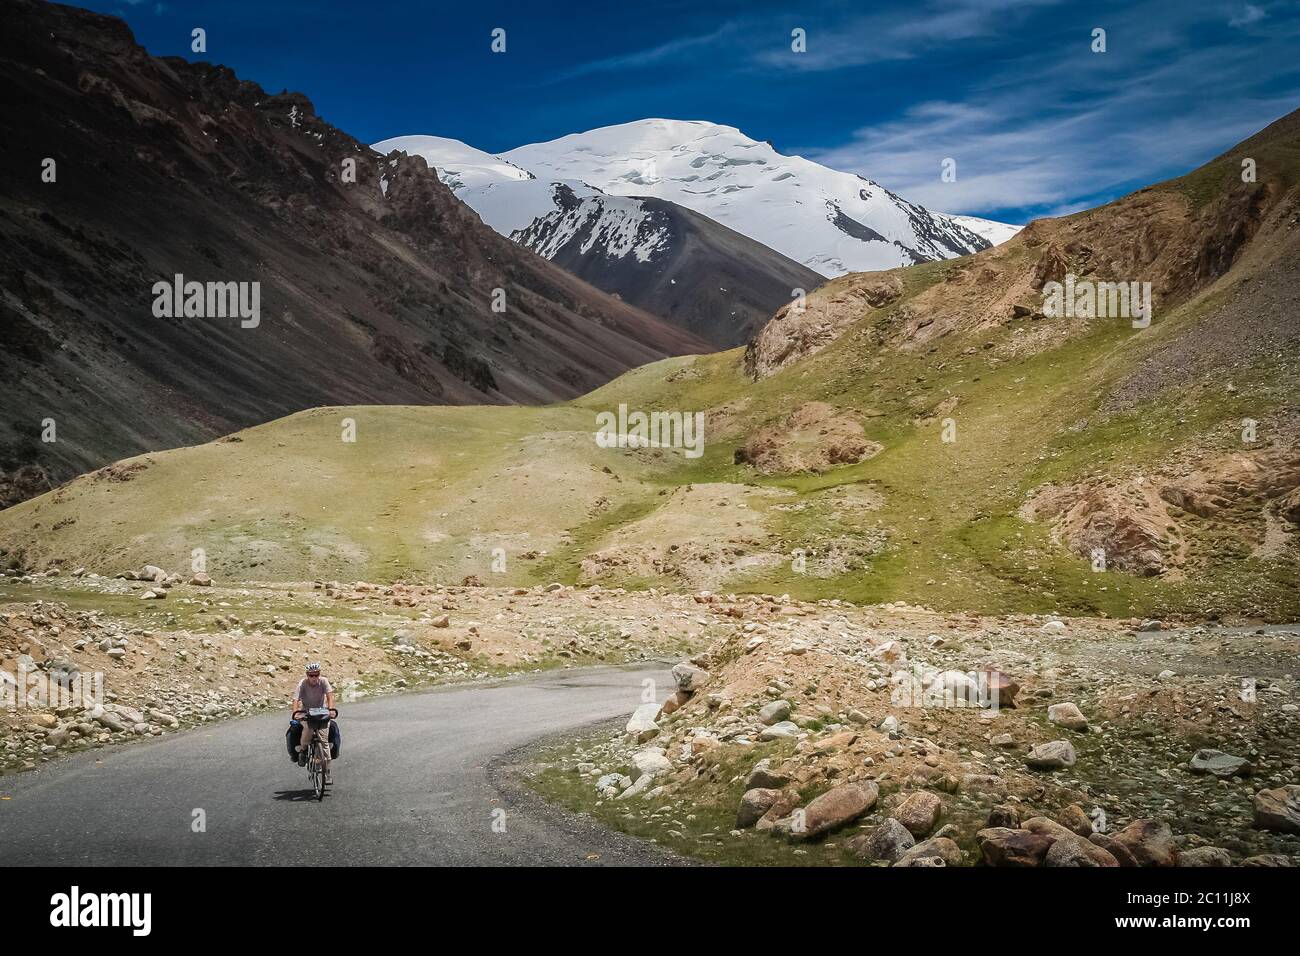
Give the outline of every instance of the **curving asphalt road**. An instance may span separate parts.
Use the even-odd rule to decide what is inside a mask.
[[[592,865],[662,865],[678,861],[660,848],[601,828],[498,781],[488,766],[540,738],[630,713],[639,703],[643,678],[671,687],[669,673],[658,666],[569,670],[488,685],[427,691],[358,702],[341,708],[343,751],[335,766],[335,784],[319,804],[311,793],[306,772],[290,762],[282,742],[288,715],[266,715],[205,726],[182,734],[58,759],[34,772],[0,779],[0,838],[0,865]],[[206,833],[192,831],[195,808],[206,811]],[[505,808],[505,833],[493,830],[494,810]]]

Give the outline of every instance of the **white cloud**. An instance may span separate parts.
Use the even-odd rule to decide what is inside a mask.
[[[1259,80],[1269,75],[1270,63],[1289,64],[1285,41],[1276,40],[1262,48],[1234,43],[1201,47],[1181,39],[1190,21],[1166,23],[1160,31],[1142,31],[1138,22],[1114,20],[1110,29],[1112,53],[1091,54],[1085,46],[1036,50],[1032,59],[1013,63],[962,89],[962,100],[919,103],[889,122],[858,128],[847,143],[834,148],[799,150],[820,163],[861,174],[914,201],[938,210],[996,217],[1004,211],[1031,210],[1040,215],[1058,214],[1095,204],[1161,178],[1186,172],[1297,107],[1300,88],[1261,94]],[[941,181],[941,162],[948,156],[957,161],[957,181]]]
[[[1260,7],[1253,4],[1248,4],[1234,12],[1229,20],[1229,26],[1237,28],[1253,24],[1267,17],[1267,12]]]

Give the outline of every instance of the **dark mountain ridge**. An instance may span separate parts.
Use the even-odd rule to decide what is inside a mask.
[[[595,288],[486,228],[418,158],[378,153],[317,117],[310,99],[299,93],[270,94],[222,66],[149,56],[120,19],[54,4],[7,0],[0,49],[0,78],[9,92],[0,105],[0,312],[0,373],[4,396],[0,428],[0,507],[85,471],[140,452],[200,441],[314,405],[373,404],[545,403],[582,394],[625,370],[662,357],[707,350],[705,342]],[[158,318],[153,287],[178,275],[200,282],[259,283],[261,315],[253,327],[235,318]]]

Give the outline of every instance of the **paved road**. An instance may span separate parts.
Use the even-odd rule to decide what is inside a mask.
[[[289,761],[283,742],[286,715],[267,715],[217,724],[169,737],[62,758],[37,771],[0,780],[0,841],[0,865],[277,865],[332,864],[407,865],[662,864],[672,859],[657,847],[602,829],[513,788],[498,789],[488,771],[488,763],[539,738],[631,712],[640,701],[642,678],[653,677],[660,687],[672,686],[669,673],[656,667],[571,670],[473,688],[452,688],[356,702],[340,713],[345,748],[335,766],[335,785],[319,804],[311,794],[306,770]],[[194,809],[206,811],[206,832],[192,832]],[[493,832],[493,810],[505,808],[505,833]]]

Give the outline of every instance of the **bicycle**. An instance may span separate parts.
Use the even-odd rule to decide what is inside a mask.
[[[318,801],[323,801],[326,787],[332,783],[330,771],[331,760],[330,756],[329,727],[330,721],[338,717],[337,708],[312,708],[307,711],[294,711],[293,719],[307,721],[310,731],[307,758],[307,765],[313,790]]]

